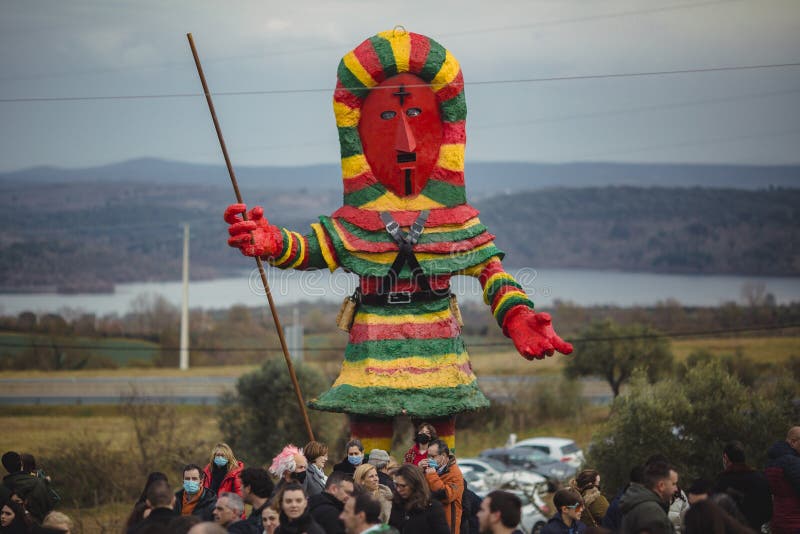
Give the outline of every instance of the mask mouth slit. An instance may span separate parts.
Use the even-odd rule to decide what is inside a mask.
[[[411,169],[405,169],[405,193],[406,195],[410,195],[412,191],[411,176]]]

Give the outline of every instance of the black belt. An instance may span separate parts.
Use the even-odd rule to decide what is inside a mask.
[[[444,298],[449,298],[451,294],[449,288],[437,291],[433,290],[412,291],[398,291],[382,293],[364,294],[358,289],[353,297],[356,302],[362,303],[367,305],[376,306],[404,304],[408,304],[418,302],[427,302],[437,300]]]

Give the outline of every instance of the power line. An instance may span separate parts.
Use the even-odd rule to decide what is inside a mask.
[[[626,336],[600,337],[572,338],[565,340],[573,344],[622,341],[642,339],[684,338],[726,335],[755,332],[782,330],[800,327],[800,322],[778,325],[768,325],[748,327],[664,333],[656,333],[638,334]],[[180,347],[164,347],[156,345],[145,347],[113,347],[89,344],[83,345],[66,345],[56,342],[52,342],[45,344],[4,342],[0,342],[0,347],[69,350],[103,350],[126,351],[179,351]],[[189,350],[200,352],[212,352],[216,351],[235,352],[262,352],[279,351],[280,347],[193,347]],[[468,343],[468,347],[504,347],[509,345],[512,341],[504,341],[481,343]],[[345,351],[346,346],[321,347],[306,347],[302,350],[309,352],[336,351]]]
[[[442,33],[436,36],[437,40],[443,37],[456,37],[466,35],[472,36],[477,34],[532,29],[544,27],[586,22],[597,20],[611,19],[684,9],[688,9],[720,4],[728,4],[741,0],[713,0],[713,1],[678,4],[649,9],[634,10],[578,17],[548,20],[527,24],[485,28]],[[117,68],[103,68],[55,73],[46,73],[13,77],[0,77],[0,83],[9,82],[97,75],[119,72],[128,72],[136,70],[190,69],[189,62],[167,62],[158,64],[135,67]],[[248,54],[212,57],[204,60],[206,64],[239,60],[262,59],[272,57],[319,52],[328,52],[332,49],[330,45],[304,48],[299,47],[256,54]]]
[[[748,65],[695,68],[671,70],[578,75],[479,81],[467,82],[463,85],[472,86],[505,85],[569,81],[628,78],[694,74],[784,68],[791,68],[800,66],[800,62],[783,63]],[[192,98],[204,96],[200,93],[155,93],[153,94],[80,96],[68,97],[32,97],[6,98],[0,99],[0,103],[76,102],[87,101],[112,101]],[[324,93],[332,92],[332,88],[310,88],[306,89],[289,89],[234,91],[226,91],[213,93],[215,97],[238,96],[251,96],[297,94]]]

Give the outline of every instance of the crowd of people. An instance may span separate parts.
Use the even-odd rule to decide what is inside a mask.
[[[190,462],[181,468],[182,486],[176,493],[165,473],[151,473],[125,524],[124,534],[370,534],[394,532],[400,534],[520,534],[522,499],[512,491],[494,490],[481,499],[468,488],[454,453],[437,435],[434,426],[423,422],[416,433],[415,442],[399,465],[385,450],[373,449],[367,453],[358,438],[347,442],[342,459],[327,476],[328,446],[312,440],[301,449],[289,444],[277,454],[268,468],[245,466],[226,443],[217,443],[204,467]],[[684,488],[680,483],[678,469],[658,453],[630,471],[630,482],[609,501],[601,490],[601,472],[585,468],[567,485],[552,495],[554,512],[540,534],[620,533],[625,534],[715,534],[765,532],[784,534],[800,534],[800,425],[771,447],[766,470],[756,470],[747,463],[742,443],[730,441],[720,453],[724,469],[715,480],[696,480]],[[37,469],[33,456],[9,451],[2,456],[2,464],[8,472],[0,486],[0,534],[70,533],[74,528],[70,518],[54,509],[60,500],[45,472]]]

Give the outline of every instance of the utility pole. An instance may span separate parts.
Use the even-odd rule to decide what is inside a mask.
[[[184,226],[183,257],[182,273],[183,291],[180,339],[180,370],[189,370],[189,309],[188,305],[189,289],[189,225],[187,222]]]

